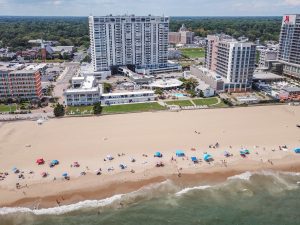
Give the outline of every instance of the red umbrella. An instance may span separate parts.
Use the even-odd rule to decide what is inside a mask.
[[[44,164],[45,162],[43,158],[39,158],[41,159],[37,159],[36,162],[38,165]]]

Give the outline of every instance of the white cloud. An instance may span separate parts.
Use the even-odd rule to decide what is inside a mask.
[[[300,6],[300,0],[284,0],[284,3],[288,5],[295,6]]]
[[[52,1],[54,5],[59,5],[63,2],[60,0],[54,0]]]

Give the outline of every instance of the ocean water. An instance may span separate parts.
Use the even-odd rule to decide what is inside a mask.
[[[300,224],[300,173],[294,173],[263,171],[263,172],[252,173],[248,172],[228,178],[227,181],[216,185],[202,185],[184,188],[180,188],[170,181],[152,185],[131,193],[116,196],[98,201],[86,201],[67,206],[40,210],[32,210],[24,208],[0,208],[0,225],[7,225],[118,225],[122,224],[127,225],[166,225],[164,224],[181,225],[189,224],[194,225],[239,225],[295,225]]]

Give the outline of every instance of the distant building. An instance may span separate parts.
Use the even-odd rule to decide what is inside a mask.
[[[169,43],[172,44],[179,44],[181,40],[181,34],[178,32],[169,32],[168,37],[169,35]]]
[[[270,68],[270,62],[272,62],[276,61],[278,56],[278,51],[276,50],[268,49],[264,49],[259,51],[259,59],[258,66],[264,68]]]
[[[13,66],[7,65],[9,66],[0,66],[0,98],[10,98],[33,99],[41,99],[42,97],[41,74],[39,68],[32,66],[24,67],[19,65]]]
[[[284,64],[283,69],[283,74],[300,80],[300,53],[299,55],[300,47],[300,28],[299,30],[300,22],[300,14],[293,14],[289,15],[283,15],[281,30],[279,44],[279,53],[278,57],[279,61]]]
[[[207,38],[207,43],[205,61],[205,67],[209,70],[213,71],[224,79],[225,85],[224,89],[227,91],[232,92],[246,91],[251,89],[252,85],[252,79],[255,68],[256,49],[256,45],[254,43],[246,42],[240,42],[232,38],[225,37],[214,35],[209,35]]]
[[[193,42],[194,34],[195,33],[190,31],[185,27],[184,23],[181,28],[180,28],[178,32],[169,32],[169,43],[172,44],[192,44]]]

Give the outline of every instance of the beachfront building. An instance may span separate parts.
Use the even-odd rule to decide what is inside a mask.
[[[64,101],[65,105],[91,105],[95,103],[99,102],[101,90],[102,90],[102,86],[101,85],[97,85],[96,80],[94,76],[88,76],[84,77],[73,77],[72,80],[72,88],[68,89],[64,92]]]
[[[109,93],[105,93],[101,94],[100,100],[102,105],[110,105],[123,104],[136,103],[151,102],[155,101],[155,98],[154,91],[148,90],[138,90],[140,91],[123,92]]]
[[[279,61],[284,64],[283,69],[283,74],[293,78],[300,79],[300,53],[299,55],[300,47],[300,28],[299,30],[300,22],[300,14],[295,14],[291,15],[283,15],[281,30],[279,44],[279,53],[278,57]]]
[[[206,68],[216,74],[215,78],[216,77],[221,77],[224,81],[224,90],[230,92],[236,92],[247,91],[251,89],[252,83],[252,79],[255,68],[255,64],[256,48],[255,44],[248,42],[238,41],[234,39],[227,36],[209,35],[207,38],[207,43],[205,60],[205,64]]]
[[[88,76],[84,77],[72,77],[72,88],[68,89],[64,92],[64,104],[69,106],[92,105],[100,101],[102,105],[109,105],[124,104],[133,103],[148,102],[156,100],[155,99],[154,91],[148,90],[142,90],[127,92],[122,92],[104,93],[103,90],[102,84],[99,84],[94,76]]]
[[[0,66],[0,98],[17,98],[30,100],[33,99],[42,99],[42,91],[41,78],[40,67],[31,65],[29,66],[19,65],[6,65]]]
[[[145,73],[149,73],[153,70],[160,72],[169,67],[167,60],[168,60],[168,43],[169,21],[169,17],[153,16],[136,16],[132,15],[116,16],[109,15],[109,16],[89,16],[90,39],[92,62],[95,71],[108,72],[116,73],[119,66],[130,66],[131,68],[146,69]]]

